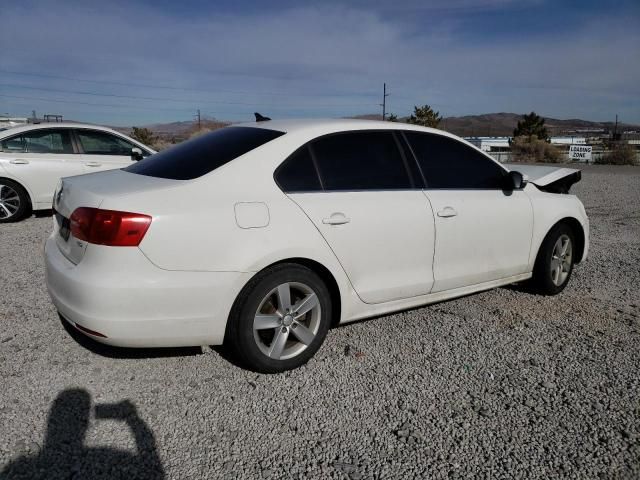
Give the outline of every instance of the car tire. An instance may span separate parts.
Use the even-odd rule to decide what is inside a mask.
[[[240,293],[231,312],[225,343],[231,350],[235,358],[244,366],[252,370],[263,373],[277,373],[296,368],[306,363],[316,352],[323,342],[331,324],[331,296],[325,284],[318,275],[308,268],[299,264],[285,263],[268,268],[255,276]]]
[[[20,184],[8,179],[0,179],[0,223],[7,223],[16,222],[26,217],[31,211],[31,205],[29,197],[25,189]]]
[[[555,295],[561,292],[565,288],[569,281],[573,270],[576,247],[575,236],[572,229],[567,224],[558,224],[552,228],[543,241],[536,259],[531,283],[535,291],[544,295]]]

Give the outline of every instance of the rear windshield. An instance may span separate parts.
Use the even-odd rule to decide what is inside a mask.
[[[260,128],[248,127],[227,127],[198,137],[175,146],[146,158],[124,169],[128,172],[155,177],[178,180],[188,180],[200,177],[242,155],[283,135],[284,132]]]

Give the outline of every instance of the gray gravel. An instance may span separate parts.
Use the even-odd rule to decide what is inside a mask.
[[[63,327],[45,292],[42,253],[43,242],[51,228],[51,218],[33,218],[18,224],[0,226],[0,465],[1,478],[61,477],[66,478],[408,478],[640,478],[640,168],[586,167],[582,182],[573,188],[584,201],[592,223],[592,248],[588,262],[578,267],[565,293],[553,298],[535,296],[515,288],[504,288],[436,305],[333,329],[316,357],[306,367],[281,375],[266,376],[244,371],[229,363],[217,350],[120,350],[77,341]]]

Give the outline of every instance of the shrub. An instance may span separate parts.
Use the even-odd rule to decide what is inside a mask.
[[[537,136],[520,136],[513,139],[512,143],[513,161],[518,162],[535,162],[556,163],[561,162],[561,154],[556,147],[544,140],[540,140]]]
[[[138,127],[133,126],[130,136],[133,138],[146,145],[153,145],[155,138],[152,131],[146,128]]]
[[[628,144],[618,144],[610,151],[598,159],[595,163],[601,164],[624,165],[638,165],[638,157],[634,148]]]
[[[407,123],[414,124],[427,127],[438,128],[439,125],[443,118],[438,111],[434,111],[431,106],[425,105],[420,107],[416,106],[414,108],[414,113],[408,118]]]

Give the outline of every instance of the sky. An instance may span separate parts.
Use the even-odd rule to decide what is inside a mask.
[[[3,2],[0,35],[0,115],[62,114],[66,119],[125,126],[191,120],[199,109],[203,117],[234,121],[252,120],[254,110],[273,118],[337,117],[381,112],[383,83],[387,83],[387,114],[408,115],[415,105],[429,104],[446,117],[498,112],[524,113],[532,111],[549,117],[612,121],[617,113],[621,121],[640,124],[640,0],[566,2],[542,0],[326,0],[320,1],[265,0],[149,0],[129,1],[24,0]]]

